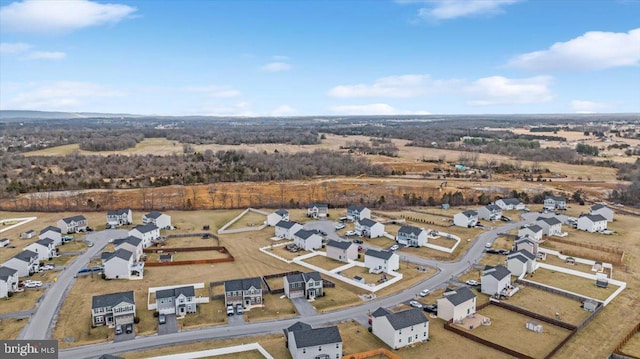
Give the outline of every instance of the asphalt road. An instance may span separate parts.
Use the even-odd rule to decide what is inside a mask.
[[[364,303],[358,306],[327,313],[305,316],[303,320],[314,327],[353,319],[361,323],[365,323],[370,312],[374,311],[379,307],[390,307],[402,302],[406,302],[415,298],[416,293],[425,288],[432,289],[445,286],[449,280],[456,277],[467,270],[483,256],[485,243],[489,242],[493,243],[499,234],[515,229],[526,222],[511,222],[503,226],[485,231],[478,235],[466,253],[458,260],[454,262],[440,262],[401,253],[401,266],[405,261],[410,263],[435,267],[439,270],[437,274],[414,286],[392,295]],[[130,341],[119,343],[109,342],[64,350],[60,352],[60,358],[78,359],[85,358],[95,358],[102,354],[115,354],[124,352],[212,339],[241,337],[245,337],[280,332],[285,328],[300,320],[300,317],[286,320],[249,323],[238,326],[219,326],[158,336],[139,337]],[[312,226],[308,224],[305,228],[313,228],[318,224],[326,221],[319,221]],[[327,220],[323,227],[327,225],[333,226],[333,222]],[[332,231],[325,230],[331,239]]]
[[[75,280],[74,276],[79,270],[87,265],[92,257],[96,256],[108,243],[110,239],[126,237],[129,233],[125,230],[107,230],[109,231],[93,232],[87,234],[86,240],[94,243],[93,247],[88,247],[86,251],[75,260],[63,271],[58,275],[57,280],[54,284],[45,291],[44,296],[36,311],[18,337],[18,339],[46,339],[50,338],[54,320],[55,317],[68,292]]]

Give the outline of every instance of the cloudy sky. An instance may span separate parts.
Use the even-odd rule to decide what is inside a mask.
[[[506,0],[288,1],[134,1],[42,0],[0,1],[0,109],[104,112],[171,115],[288,116],[305,115],[549,113],[604,112],[640,112],[640,1],[628,0]]]

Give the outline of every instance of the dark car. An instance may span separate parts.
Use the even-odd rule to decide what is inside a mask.
[[[499,251],[498,249],[498,253],[502,255],[509,255],[511,252],[508,250],[504,249],[500,249]]]
[[[86,230],[88,232],[93,232],[93,228],[89,227],[87,227]]]
[[[133,332],[133,324],[127,324],[125,328],[126,328],[125,330],[127,334],[129,334]]]
[[[202,239],[206,239],[210,238],[210,234],[206,233],[204,235],[203,233],[201,237]]]
[[[363,242],[363,241],[358,239],[354,239],[353,242],[354,243],[358,244],[362,244]]]
[[[437,314],[437,308],[438,308],[437,304],[429,304],[431,305],[427,305],[423,306],[423,310],[429,313]]]
[[[499,250],[491,249],[486,249],[485,252],[491,254],[500,254]]]

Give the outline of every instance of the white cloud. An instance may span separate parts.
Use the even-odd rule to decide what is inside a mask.
[[[430,4],[431,6],[419,9],[418,15],[422,18],[427,19],[443,20],[464,17],[480,15],[493,15],[503,13],[503,6],[514,4],[522,0],[423,0],[419,1],[408,1],[411,2],[418,2]]]
[[[459,80],[432,80],[429,75],[409,74],[408,75],[392,76],[377,79],[373,84],[341,85],[333,88],[329,90],[328,95],[332,97],[343,98],[354,98],[363,97],[374,98],[378,97],[391,98],[406,98],[422,96],[435,92],[441,92],[450,89],[460,82]]]
[[[517,79],[512,79],[500,76],[493,76],[478,79],[470,86],[465,89],[468,93],[477,94],[480,98],[475,100],[469,101],[468,104],[476,106],[511,104],[522,104],[548,102],[552,100],[553,96],[549,88],[553,78],[549,76],[538,76],[529,78]]]
[[[2,94],[10,98],[1,100],[3,109],[30,110],[92,110],[92,106],[97,98],[125,96],[125,93],[103,85],[89,82],[82,82],[60,81],[51,83],[30,83],[16,86],[14,95]]]
[[[66,54],[63,52],[54,52],[38,51],[34,51],[29,54],[26,58],[30,60],[61,60],[66,58]]]
[[[263,71],[272,72],[276,72],[287,71],[292,69],[292,67],[290,64],[283,62],[272,62],[262,66],[261,68]]]
[[[292,115],[297,112],[294,108],[288,105],[281,105],[276,108],[271,112],[271,116],[288,116]]]
[[[64,32],[86,27],[116,23],[136,12],[136,8],[120,4],[103,4],[86,0],[60,0],[56,1],[26,0],[21,2],[14,2],[0,8],[0,22],[2,31],[25,32]]]
[[[241,92],[237,90],[228,87],[218,86],[190,86],[183,89],[186,93],[187,92],[201,93],[208,97],[217,98],[230,98],[237,97],[241,96]]]
[[[24,43],[0,43],[0,54],[15,54],[22,53],[29,50],[32,46],[28,44]]]
[[[610,104],[598,102],[589,101],[581,100],[574,100],[569,104],[572,110],[578,113],[591,113],[598,112],[604,110],[611,109],[612,107]]]
[[[563,70],[596,70],[614,67],[629,66],[636,66],[640,64],[640,27],[625,33],[603,32],[596,31],[588,32],[583,35],[565,42],[558,42],[554,44],[547,50],[536,51],[519,55],[509,61],[508,66],[534,71]]]

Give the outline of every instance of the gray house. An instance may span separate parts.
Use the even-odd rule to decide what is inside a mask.
[[[235,307],[238,304],[243,304],[244,309],[248,310],[255,306],[263,306],[262,289],[262,280],[258,277],[249,278],[229,280],[224,282],[225,298],[225,306],[232,305]]]
[[[428,232],[423,229],[408,225],[403,225],[398,231],[397,237],[397,242],[406,246],[419,247],[424,246],[428,241]]]
[[[287,346],[293,359],[327,359],[342,358],[342,340],[338,329],[336,326],[312,329],[307,323],[298,322],[284,330]]]
[[[7,267],[2,266],[0,269],[0,298],[5,298],[9,296],[9,293],[15,292],[18,288],[18,277],[17,270]]]
[[[24,250],[17,254],[1,265],[7,267],[17,270],[18,277],[25,277],[30,275],[34,273],[38,270],[39,265],[38,254],[29,250]]]
[[[175,314],[178,316],[184,316],[188,313],[195,313],[197,309],[194,286],[184,286],[182,287],[159,290],[155,292],[157,311],[162,314]]]
[[[117,209],[119,210],[107,211],[107,224],[113,226],[129,225],[133,223],[132,218],[132,213],[131,209]]]
[[[313,299],[323,295],[323,280],[318,272],[311,272],[307,273],[291,274],[284,277],[283,278],[285,294],[290,299],[302,297],[309,299]]]
[[[62,233],[68,234],[73,233],[82,232],[86,231],[88,224],[86,217],[82,215],[75,215],[77,216],[67,217],[62,219],[57,222],[57,227],[60,228]]]
[[[129,324],[133,323],[135,315],[135,300],[133,291],[126,291],[128,292],[123,292],[92,296],[92,320],[93,326],[106,325],[110,327],[117,325]]]
[[[334,259],[343,262],[347,262],[347,264],[349,260],[354,260],[358,258],[358,247],[355,243],[347,241],[341,241],[329,240],[326,245],[326,257]]]
[[[350,205],[347,209],[347,220],[355,222],[365,218],[370,219],[371,217],[371,211],[367,207]]]
[[[328,213],[328,204],[316,203],[312,203],[308,205],[308,210],[307,215],[308,217],[317,218],[325,218],[329,216]]]
[[[554,210],[558,209],[559,210],[565,210],[566,208],[566,198],[562,196],[546,196],[544,202],[544,209],[553,211]]]
[[[60,228],[52,226],[47,226],[46,228],[42,229],[39,233],[39,239],[43,239],[48,238],[53,240],[55,246],[61,245],[62,241],[62,232]]]

